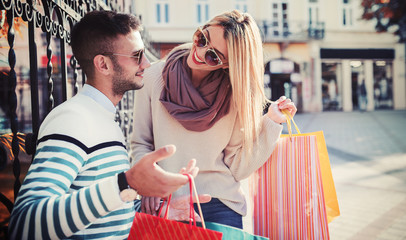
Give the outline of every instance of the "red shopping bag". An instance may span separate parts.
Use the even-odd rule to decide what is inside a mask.
[[[301,134],[295,123],[293,122],[299,134],[291,134],[291,125],[288,119],[289,135],[282,135],[275,149],[266,163],[251,176],[251,189],[253,196],[254,220],[254,233],[272,239],[329,239],[328,223],[339,215],[338,203],[324,139],[323,132]]]
[[[195,190],[195,194],[199,208],[199,212],[202,220],[202,227],[197,227],[196,224],[193,206],[192,192],[192,186],[194,187],[192,176],[188,175],[190,186],[190,218],[191,220],[189,224],[172,220],[168,220],[168,213],[170,202],[170,198],[169,196],[167,207],[163,218],[141,213],[136,213],[130,232],[128,239],[131,240],[137,239],[146,240],[154,240],[158,239],[173,240],[183,239],[198,240],[218,240],[222,239],[222,233],[212,230],[206,229],[198,200],[198,196]],[[160,216],[161,212],[157,215]]]

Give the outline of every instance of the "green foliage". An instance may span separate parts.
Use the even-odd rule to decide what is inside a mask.
[[[9,133],[7,134],[0,135],[0,170],[6,166],[7,161],[11,161],[14,159],[14,155],[12,149],[12,144],[13,134]],[[19,150],[24,153],[25,153],[25,139],[26,135],[22,133],[17,133],[17,137],[19,145]],[[6,153],[9,152],[9,154]]]

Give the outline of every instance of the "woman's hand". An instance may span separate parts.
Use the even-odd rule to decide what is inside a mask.
[[[161,198],[159,197],[147,197],[143,196],[141,199],[141,212],[155,216],[157,216],[159,211],[159,209],[161,206]],[[199,169],[196,165],[196,161],[197,160],[193,159],[189,161],[187,166],[180,169],[179,173],[182,174],[189,174],[193,177],[195,177],[198,173]],[[202,200],[207,200],[206,196],[202,198],[204,199]],[[208,201],[211,201],[211,196],[210,198]]]
[[[158,214],[158,211],[160,207],[161,203],[160,202],[161,198],[159,197],[147,197],[143,196],[141,199],[141,212],[155,216],[159,215]]]
[[[290,113],[292,117],[296,114],[297,110],[297,109],[294,103],[289,99],[284,96],[282,96],[276,101],[272,103],[268,109],[267,116],[272,120],[275,122],[280,124],[286,122],[286,118],[284,114],[280,111],[287,109]]]
[[[181,221],[190,221],[190,196],[186,195],[176,198],[172,198],[169,209],[168,219],[172,220]],[[206,203],[211,201],[211,196],[207,194],[201,194],[203,195],[198,195],[200,204],[201,203]],[[161,213],[161,217],[163,217],[165,213],[167,205],[167,201],[163,207],[163,209]],[[195,219],[197,221],[201,221],[201,219],[198,214],[194,211]],[[193,198],[193,202],[197,202],[194,196]]]

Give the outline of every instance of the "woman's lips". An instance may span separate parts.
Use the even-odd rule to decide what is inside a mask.
[[[192,56],[192,59],[195,64],[200,65],[205,64],[205,62],[200,59],[197,55],[196,49],[195,49]]]

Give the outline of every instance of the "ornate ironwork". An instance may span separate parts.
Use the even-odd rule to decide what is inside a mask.
[[[282,29],[279,24],[275,24],[275,21],[264,20],[262,21],[258,20],[258,24],[261,31],[264,42],[307,42],[313,39],[324,39],[324,22],[310,22],[307,24],[303,22],[291,21],[285,22]]]
[[[27,22],[28,30],[30,78],[31,105],[32,115],[32,134],[27,134],[25,147],[27,153],[33,154],[35,150],[35,143],[41,121],[44,119],[46,114],[58,103],[55,98],[57,95],[53,69],[54,69],[52,58],[59,50],[61,57],[61,74],[62,82],[61,101],[65,101],[67,98],[68,69],[66,47],[70,42],[70,31],[75,23],[81,19],[87,12],[95,10],[111,10],[120,12],[123,8],[124,0],[119,5],[118,0],[25,0],[0,0],[0,10],[5,11],[7,15],[7,23],[9,27],[7,34],[7,41],[9,46],[8,57],[9,70],[8,77],[8,85],[10,90],[8,95],[10,124],[13,136],[12,143],[12,152],[14,156],[13,163],[13,173],[15,178],[14,191],[16,197],[21,185],[20,178],[21,173],[19,156],[19,143],[17,137],[18,132],[17,105],[17,97],[16,93],[17,81],[17,77],[15,69],[17,61],[15,51],[15,37],[14,18],[20,18]],[[41,115],[41,109],[39,92],[41,91],[39,81],[37,45],[35,35],[42,32],[46,35],[46,58],[47,92],[46,113]],[[134,93],[130,91],[124,97],[122,101],[119,105],[120,124],[126,138],[130,135],[131,129],[133,98]],[[77,93],[79,88],[78,84],[79,70],[78,65],[73,55],[69,60],[69,67],[72,72],[73,79],[72,90],[73,94]],[[4,198],[4,195],[0,193],[0,201],[7,206],[10,212],[10,201]],[[54,52],[51,43],[52,40],[57,40],[59,44]],[[150,53],[155,54],[153,47],[144,39]],[[85,77],[82,71],[82,84],[83,86]],[[143,37],[148,38],[147,33],[143,31]],[[30,149],[26,149],[28,145]]]

